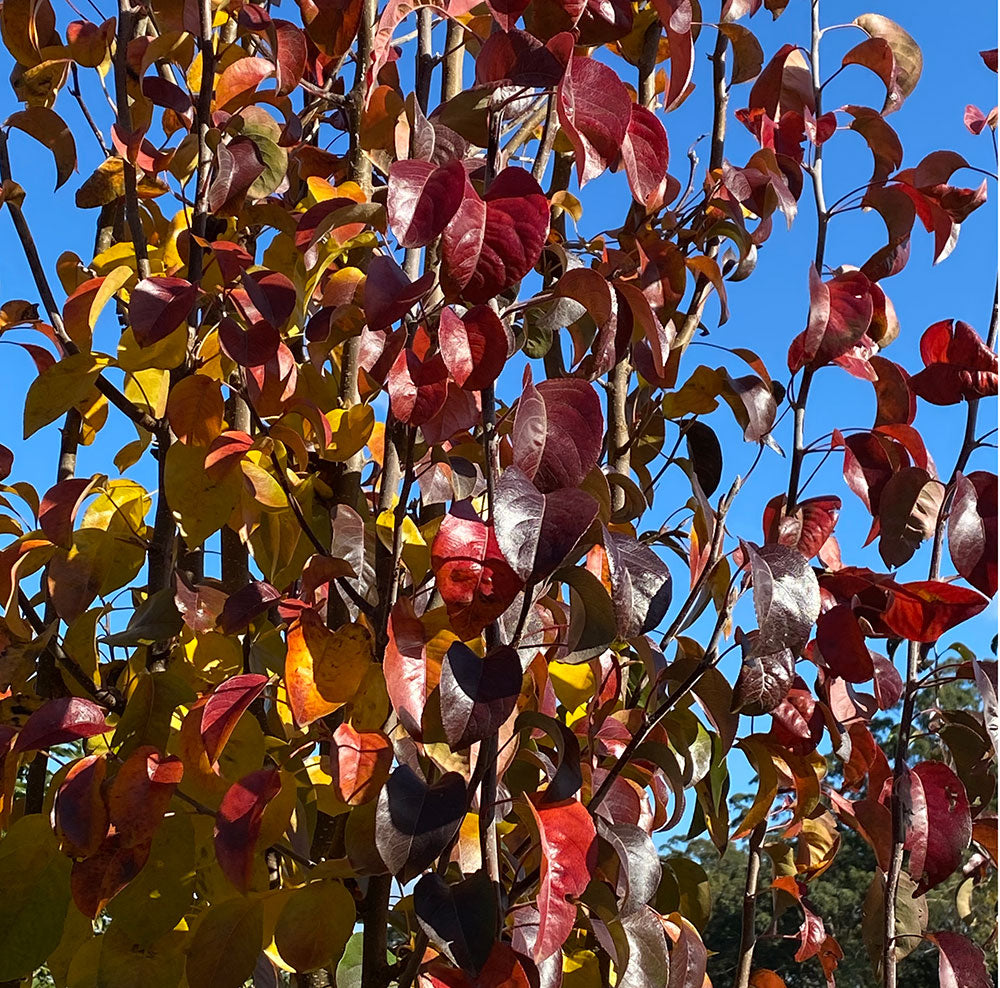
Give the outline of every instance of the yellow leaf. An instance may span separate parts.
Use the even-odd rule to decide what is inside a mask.
[[[603,982],[596,954],[590,950],[578,950],[571,954],[563,956],[563,974],[562,983],[565,988],[602,988]]]
[[[357,404],[348,409],[336,409],[328,413],[327,417],[333,434],[326,454],[327,458],[340,462],[347,461],[363,448],[372,434],[375,424],[375,413],[371,406],[364,404]]]
[[[357,693],[373,658],[373,641],[367,629],[356,623],[346,624],[335,632],[328,630],[316,612],[306,611],[288,632],[288,648],[285,669],[285,681],[292,711],[298,724],[305,727],[351,701]]]
[[[240,462],[241,471],[253,490],[253,496],[262,507],[279,510],[288,507],[288,500],[277,479],[266,469],[260,465],[261,455],[259,451],[251,450]]]
[[[165,490],[167,501],[190,547],[201,545],[207,537],[220,529],[227,521],[239,498],[242,481],[239,473],[232,472],[214,481],[205,473],[204,464],[206,449],[174,442],[167,450],[165,468]]]
[[[574,710],[593,696],[597,686],[596,678],[589,662],[576,664],[557,662],[551,662],[549,666],[549,675],[556,695],[562,705],[569,710]]]
[[[24,439],[28,438],[39,429],[53,421],[87,398],[97,378],[110,361],[103,355],[82,352],[66,356],[37,377],[29,387],[24,406]]]
[[[222,432],[225,407],[219,382],[200,374],[193,374],[178,381],[170,390],[166,405],[166,413],[171,427],[180,442],[190,445],[208,447]]]
[[[121,264],[105,276],[93,299],[90,307],[88,320],[90,329],[93,330],[99,317],[105,306],[112,297],[116,293],[133,277],[133,270],[127,265]]]

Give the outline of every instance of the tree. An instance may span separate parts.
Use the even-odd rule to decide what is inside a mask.
[[[739,937],[726,960],[737,988],[781,985],[781,975],[756,965],[762,854],[774,863],[770,890],[796,919],[794,963],[817,959],[830,985],[842,952],[810,897],[828,868],[855,868],[865,845],[874,859],[864,930],[881,984],[892,988],[905,955],[935,951],[942,985],[989,985],[982,948],[962,932],[928,923],[922,898],[960,872],[986,882],[996,867],[996,662],[934,650],[942,636],[985,609],[996,592],[996,474],[969,465],[988,440],[978,407],[997,393],[997,296],[985,335],[961,321],[935,322],[921,337],[922,370],[882,356],[900,332],[886,285],[906,264],[918,219],[943,261],[988,191],[952,183],[984,170],[944,149],[908,167],[890,117],[917,86],[923,55],[905,29],[878,13],[857,16],[839,68],[820,66],[831,45],[813,0],[811,33],[766,56],[751,27],[762,6],[777,19],[783,0],[726,0],[711,14],[690,1],[300,0],[297,13],[253,4],[119,0],[115,17],[69,21],[46,0],[3,0],[0,25],[18,108],[0,130],[4,251],[21,250],[33,281],[0,309],[0,329],[36,366],[23,400],[24,435],[61,436],[54,484],[36,490],[2,446],[0,818],[0,978],[16,983],[43,969],[56,985],[222,987],[278,984],[411,988],[588,985],[702,987],[708,963],[698,865],[689,854],[662,868],[653,836],[685,818],[719,850],[746,838]],[[727,284],[751,277],[781,222],[803,207],[817,222],[814,266],[799,286],[807,326],[788,340],[787,379],[747,347],[721,347],[720,365],[698,364],[709,323],[729,320]],[[82,170],[74,204],[97,217],[94,251],[43,259],[32,235],[39,183],[17,164],[31,138],[53,153],[58,188]],[[843,481],[870,516],[882,569],[837,535],[839,495],[804,496],[810,454],[843,456]],[[876,422],[809,439],[807,398],[818,373],[876,392]],[[671,158],[665,118],[689,98],[697,58],[709,54],[713,104],[706,166]],[[737,529],[731,511],[749,475],[781,451],[773,432],[788,412],[793,434],[759,535]],[[940,478],[913,419],[918,406],[964,406],[967,426]],[[829,223],[877,224],[887,241],[869,257],[826,258]],[[825,150],[856,135],[871,153],[874,172],[823,178]],[[759,792],[734,827],[727,799],[737,751],[753,764]],[[847,92],[862,69],[886,89],[884,106],[830,105],[829,82]],[[932,709],[925,698],[957,681],[976,683],[984,708]],[[722,460],[730,413],[754,457],[740,473]],[[605,175],[615,218],[603,231],[589,222],[593,181]],[[745,161],[727,156],[727,132],[735,119],[760,145]],[[893,744],[877,743],[871,718],[900,704]],[[968,108],[969,130],[995,134],[996,115]],[[914,742],[917,720],[945,746],[928,753]],[[719,663],[739,648],[742,668],[727,680]],[[831,748],[840,780],[831,785],[820,744]],[[102,472],[81,469],[92,445]]]

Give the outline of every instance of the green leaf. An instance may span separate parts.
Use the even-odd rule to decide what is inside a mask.
[[[0,921],[0,981],[16,980],[29,975],[47,959],[60,943],[70,900],[70,860],[59,851],[57,841],[46,816],[38,814],[23,817],[12,826],[0,844]]]
[[[356,921],[354,899],[340,881],[326,880],[311,883],[293,892],[280,914],[275,931],[275,943],[282,958],[299,972],[305,972],[328,966],[342,956]]]

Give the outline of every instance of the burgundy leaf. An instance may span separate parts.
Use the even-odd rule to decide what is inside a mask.
[[[489,305],[478,305],[459,317],[450,306],[442,310],[438,332],[438,339],[442,357],[453,379],[463,390],[480,391],[493,384],[506,363],[508,352],[508,335],[500,318]]]
[[[256,845],[264,812],[269,802],[277,795],[281,788],[280,772],[276,769],[262,769],[251,773],[229,788],[223,798],[216,815],[214,835],[216,857],[224,874],[241,892],[246,892],[251,884],[256,856]]]
[[[476,82],[480,85],[503,84],[536,88],[552,88],[560,83],[573,50],[573,36],[568,32],[559,33],[543,44],[539,39],[524,31],[515,29],[507,32],[492,32],[483,45],[476,59]]]
[[[902,796],[907,819],[905,847],[910,851],[910,872],[917,880],[917,895],[941,884],[960,866],[963,855],[971,842],[972,824],[968,799],[965,788],[953,771],[942,762],[922,762],[909,771],[903,784]]]
[[[463,202],[443,233],[441,283],[447,297],[453,299],[460,297],[473,304],[487,302],[499,293],[519,283],[537,262],[549,230],[550,204],[531,173],[520,168],[508,167],[497,176],[482,199],[466,179]]]
[[[939,952],[939,988],[993,988],[993,979],[987,969],[984,954],[981,948],[963,935],[952,931],[927,932],[924,937],[937,945]]]
[[[732,709],[748,716],[758,716],[773,712],[787,696],[795,676],[795,658],[789,649],[783,649],[767,655],[754,655],[753,643],[759,632],[749,632],[741,643],[744,653],[744,659],[733,692]]]
[[[271,585],[263,581],[253,581],[230,596],[223,607],[218,623],[221,631],[228,635],[237,633],[246,629],[252,621],[282,599],[282,595]]]
[[[240,717],[263,692],[269,678],[259,674],[244,674],[233,677],[218,685],[203,707],[200,725],[200,734],[210,763],[214,763],[222,752]]]
[[[970,584],[988,596],[995,596],[997,589],[997,475],[984,471],[976,471],[966,476],[960,472],[956,474],[954,498],[948,520],[948,533],[950,556],[957,570]]]
[[[53,817],[55,829],[72,848],[76,856],[85,857],[95,854],[108,833],[110,822],[107,806],[102,791],[107,769],[107,757],[103,755],[88,755],[73,763],[57,791],[54,804]]]
[[[218,330],[220,347],[227,356],[242,367],[255,367],[263,365],[276,356],[281,342],[281,336],[277,329],[267,321],[261,320],[253,322],[249,329],[245,330],[231,318],[225,317],[220,322]]]
[[[88,738],[111,730],[105,719],[104,710],[91,700],[78,697],[61,697],[47,701],[30,716],[17,736],[13,748],[15,752],[38,750]]]
[[[631,118],[632,103],[627,88],[612,68],[587,56],[578,56],[571,60],[557,91],[557,109],[560,122],[574,147],[578,178],[581,186],[599,175],[616,162],[621,153]]]
[[[405,348],[398,356],[389,373],[387,384],[392,414],[401,422],[416,426],[420,426],[431,420],[441,409],[447,397],[448,370],[440,353],[422,361],[411,348]]]
[[[796,547],[807,560],[818,554],[832,534],[838,521],[841,502],[838,497],[828,496],[807,499],[797,502],[794,514],[790,515],[784,513],[785,497],[780,495],[769,501],[764,514],[764,533],[766,541]]]
[[[497,907],[493,887],[485,871],[481,870],[451,886],[439,875],[434,873],[424,874],[413,889],[413,908],[418,922],[431,941],[450,960],[464,971],[476,975],[485,967],[496,942]]]
[[[920,349],[925,368],[910,379],[910,386],[917,395],[936,405],[946,405],[997,394],[998,370],[997,355],[987,347],[972,327],[961,321],[946,320],[934,324],[925,331],[921,339]]]
[[[457,832],[466,811],[466,784],[458,773],[448,772],[430,786],[404,763],[394,770],[380,793],[375,817],[375,837],[380,856],[390,872],[406,882],[417,876],[439,856]]]
[[[844,604],[839,604],[819,615],[816,628],[816,645],[832,674],[852,683],[867,682],[873,678],[874,670],[872,658],[859,623],[850,607]]]
[[[621,149],[621,158],[633,196],[648,212],[654,212],[663,205],[667,187],[667,170],[669,159],[669,147],[666,133],[661,122],[650,110],[637,104],[632,104],[627,128]]]
[[[38,514],[39,524],[45,536],[54,544],[69,548],[72,541],[73,524],[81,503],[96,482],[96,478],[79,477],[62,480],[47,491],[41,501]]]
[[[522,670],[517,651],[507,646],[496,648],[482,658],[461,642],[454,642],[449,648],[442,663],[440,685],[441,715],[446,737],[453,750],[461,750],[496,733],[514,711],[522,683]]]
[[[748,543],[742,543],[749,560],[753,583],[753,597],[760,633],[753,647],[752,655],[768,655],[787,648],[797,654],[806,643],[820,610],[820,594],[815,574],[800,552],[787,546],[767,544],[758,548]]]
[[[599,398],[591,385],[579,379],[548,379],[536,387],[528,381],[518,403],[513,435],[513,461],[544,494],[560,488],[578,486],[598,462],[603,444],[604,421]]]
[[[155,276],[141,280],[131,292],[128,309],[129,323],[140,346],[150,346],[169,335],[188,319],[198,295],[198,288],[183,278]]]
[[[871,323],[874,310],[869,280],[857,270],[836,275],[828,281],[823,282],[814,266],[810,270],[810,309],[807,329],[794,340],[789,349],[788,366],[794,372],[806,366],[814,368],[825,365],[848,353],[865,335]]]
[[[604,544],[619,635],[625,640],[653,631],[664,618],[671,599],[671,574],[665,563],[650,547],[625,534],[604,530]]]
[[[374,332],[386,329],[407,314],[414,304],[423,297],[433,284],[433,272],[429,271],[412,283],[392,257],[384,255],[376,255],[369,261],[365,286],[364,310],[368,328]]]
[[[406,248],[422,247],[432,242],[442,233],[462,203],[466,180],[465,170],[460,160],[453,160],[438,167],[427,161],[411,159],[394,162],[389,171],[387,209],[389,224],[400,245]]]
[[[564,488],[543,495],[519,468],[511,465],[502,475],[495,493],[495,534],[501,552],[521,579],[538,581],[550,575],[562,564],[577,545],[597,515],[598,505],[591,496],[575,488]]]

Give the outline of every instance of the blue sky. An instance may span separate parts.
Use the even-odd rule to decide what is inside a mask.
[[[924,72],[915,92],[890,120],[905,147],[904,168],[940,147],[958,150],[974,165],[993,171],[996,163],[988,134],[972,137],[961,122],[965,104],[975,103],[987,113],[996,101],[996,76],[984,67],[977,50],[996,45],[996,5],[975,0],[952,0],[945,17],[939,4],[883,0],[878,11],[902,23],[924,49]],[[932,237],[915,227],[910,263],[902,273],[882,284],[894,303],[903,332],[886,354],[912,372],[920,368],[918,345],[921,331],[940,318],[965,319],[985,335],[997,269],[997,182],[989,180],[989,201],[964,224],[958,247],[948,260],[932,268]],[[732,319],[716,331],[717,305],[712,300],[705,315],[715,344],[755,349],[776,379],[785,381],[787,343],[803,328],[808,307],[807,276],[814,250],[815,224],[808,186],[791,232],[780,221],[761,252],[756,272],[745,282],[728,286]],[[73,196],[95,163],[95,143],[69,93],[62,92],[56,106],[76,135],[84,167],[53,195],[55,168],[47,152],[19,132],[9,142],[15,175],[28,192],[25,208],[55,289],[54,261],[66,249],[90,260],[96,212],[75,210]],[[53,481],[59,436],[53,426],[21,442],[20,404],[35,371],[28,357],[15,347],[0,348],[0,387],[6,406],[0,440],[16,452],[14,478],[32,482],[42,494]],[[806,429],[810,440],[837,427],[870,426],[874,417],[873,388],[834,367],[819,372],[810,400]],[[685,178],[687,146],[710,128],[710,27],[698,47],[694,94],[679,110],[663,119],[670,138],[672,172]],[[858,552],[871,519],[841,478],[841,455],[834,455],[811,483],[806,495],[837,493],[845,503],[838,529],[846,562],[883,569],[875,547]],[[788,461],[765,449],[764,460],[736,502],[729,527],[747,538],[760,540],[762,507],[787,485]],[[880,217],[855,211],[833,220],[826,257],[827,265],[860,264],[885,240]],[[870,174],[872,159],[858,136],[838,133],[826,146],[827,201],[863,183]],[[943,475],[949,475],[964,425],[964,406],[941,409],[920,403],[916,421]],[[583,189],[583,231],[618,225],[629,196],[623,175],[604,175]],[[809,4],[804,0],[794,0],[775,24],[764,10],[749,23],[760,39],[767,59],[784,42],[808,44]],[[0,212],[0,300],[37,297],[8,218]],[[882,83],[863,69],[854,67],[844,71],[825,93],[825,110],[847,103],[882,104]],[[79,473],[112,472],[111,455],[135,433],[114,411],[108,427],[94,447],[81,449]],[[724,408],[712,417],[725,449],[725,486],[736,472],[745,473],[755,455]],[[996,601],[986,611],[941,642],[960,639],[981,652],[987,649],[997,623]],[[838,67],[843,53],[864,37],[856,30],[828,33],[823,48],[824,77]],[[757,146],[741,124],[732,121],[725,154],[736,164],[744,163]],[[865,6],[830,0],[823,5],[823,25],[847,21],[866,10]],[[726,357],[718,351],[693,346],[685,358],[681,380],[701,362],[714,366]],[[679,473],[668,472],[661,484],[662,499],[672,508],[687,495],[673,484],[685,482]],[[909,580],[926,577],[927,545],[902,572]],[[0,120],[19,108],[8,85],[0,91]],[[996,405],[990,402],[981,411],[981,433],[996,425]],[[995,468],[995,450],[977,452],[972,467]],[[734,88],[731,110],[745,106],[750,83]],[[775,433],[786,451],[790,446],[790,416]],[[956,184],[977,186],[982,177],[966,171],[955,176]],[[153,481],[147,464],[130,472],[143,483]],[[674,574],[679,598],[687,581],[679,566]],[[11,66],[6,52],[0,53],[0,70],[6,77]],[[56,2],[60,24],[73,17]],[[708,153],[707,140],[698,146],[703,161]],[[724,670],[735,673],[736,655]],[[738,612],[747,627],[749,609]],[[645,527],[659,523],[653,512]],[[816,462],[806,460],[805,477]]]

